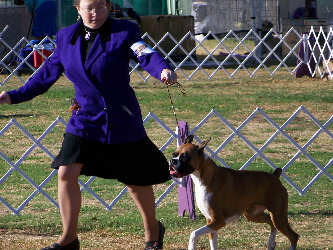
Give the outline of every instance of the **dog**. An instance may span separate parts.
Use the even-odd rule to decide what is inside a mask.
[[[204,234],[209,234],[210,249],[217,250],[217,231],[232,221],[243,215],[250,221],[269,224],[271,228],[268,244],[268,249],[274,249],[276,244],[275,239],[277,230],[284,234],[289,240],[291,244],[290,249],[296,249],[297,243],[299,236],[290,226],[288,222],[288,192],[279,179],[282,171],[279,167],[272,173],[268,173],[260,171],[235,170],[218,166],[208,157],[204,153],[204,149],[210,140],[208,140],[199,145],[192,144],[193,139],[193,135],[189,135],[181,146],[172,154],[172,158],[170,162],[170,175],[176,178],[180,178],[191,174],[195,187],[195,193],[196,203],[200,211],[206,218],[206,225],[192,232],[190,236],[188,250],[195,250],[198,237]],[[264,210],[268,210],[269,214],[265,213]]]

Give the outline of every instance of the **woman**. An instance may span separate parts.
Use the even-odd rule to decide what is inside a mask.
[[[63,229],[63,233],[57,242],[43,249],[79,249],[79,241],[77,237],[77,225],[81,202],[81,195],[78,183],[78,175],[97,176],[110,179],[117,179],[128,186],[128,190],[136,205],[142,217],[145,231],[146,249],[163,249],[164,226],[156,218],[152,185],[161,183],[170,179],[167,160],[154,144],[148,139],[142,122],[141,111],[133,90],[129,84],[130,80],[128,66],[129,58],[135,58],[140,64],[142,68],[146,70],[153,76],[169,84],[176,82],[177,77],[168,64],[159,54],[148,47],[140,38],[138,27],[129,21],[108,19],[108,10],[110,3],[106,0],[78,0],[74,2],[82,21],[59,31],[56,37],[57,46],[52,56],[43,64],[42,68],[21,87],[17,90],[0,93],[0,103],[14,104],[29,100],[40,94],[46,92],[63,73],[72,81],[75,89],[75,104],[73,108],[72,115],[66,127],[66,131],[60,152],[52,163],[52,167],[58,169],[58,197]]]

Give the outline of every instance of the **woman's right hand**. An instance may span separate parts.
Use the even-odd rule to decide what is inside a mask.
[[[11,104],[11,100],[9,95],[8,95],[6,91],[2,91],[0,94],[0,104]]]
[[[166,85],[170,86],[176,83],[177,83],[177,74],[173,71],[167,68],[165,68],[161,73],[161,81],[165,83]]]

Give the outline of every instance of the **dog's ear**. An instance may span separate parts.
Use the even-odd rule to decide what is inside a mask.
[[[204,141],[199,145],[199,150],[198,148],[199,152],[203,152],[204,149],[210,141],[211,139],[212,138],[208,138],[208,139]]]
[[[188,143],[192,143],[194,136],[192,135],[188,135],[186,139],[185,140],[184,144]]]

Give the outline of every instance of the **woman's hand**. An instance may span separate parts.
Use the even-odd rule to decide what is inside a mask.
[[[11,104],[11,100],[9,95],[8,95],[6,91],[2,91],[0,94],[0,104]]]
[[[173,71],[169,69],[166,68],[165,70],[164,68],[161,74],[161,79],[165,84],[169,86],[174,84],[177,83],[177,74]]]

